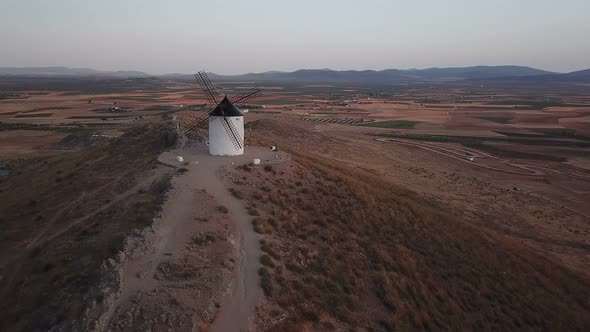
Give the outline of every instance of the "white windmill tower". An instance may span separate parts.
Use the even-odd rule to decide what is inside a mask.
[[[219,94],[209,79],[205,71],[202,71],[194,75],[209,102],[216,106],[204,116],[197,119],[190,124],[186,131],[189,136],[193,135],[198,128],[202,128],[206,124],[208,124],[209,139],[209,151],[210,155],[229,156],[242,155],[244,152],[244,114],[235,104],[241,105],[261,95],[261,90],[257,88],[253,88],[243,92],[234,98],[234,104],[226,95],[219,101]]]

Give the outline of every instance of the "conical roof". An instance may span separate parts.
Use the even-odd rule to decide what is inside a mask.
[[[243,116],[243,114],[239,109],[238,107],[237,107],[225,96],[221,102],[208,114],[211,116],[223,116],[230,117]]]

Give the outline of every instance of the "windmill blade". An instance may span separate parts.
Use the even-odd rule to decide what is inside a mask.
[[[237,150],[243,148],[243,142],[241,137],[237,130],[231,121],[229,121],[227,117],[223,117],[222,119],[222,123],[227,132],[231,139],[234,146]]]
[[[191,135],[195,133],[198,129],[204,129],[206,124],[208,124],[210,118],[210,114],[207,114],[207,115],[197,118],[190,123],[189,124],[186,128],[185,131],[186,134]]]
[[[253,100],[258,97],[262,95],[262,90],[258,88],[253,88],[240,93],[240,94],[234,97],[233,103],[236,104],[244,104]]]
[[[205,113],[207,114],[200,116],[196,116],[189,124],[186,128],[191,128],[196,127],[202,124],[202,122],[203,122],[209,118],[210,114],[209,113]]]
[[[215,105],[219,103],[219,93],[215,87],[211,82],[206,72],[205,71],[201,71],[193,75],[201,87],[204,94],[210,103],[215,104]]]
[[[210,93],[215,99],[216,103],[220,102],[220,97],[219,99],[220,94],[212,83],[206,71],[203,70],[199,72],[199,75],[201,79],[207,87],[207,88]]]
[[[196,120],[195,123],[194,127],[199,128],[204,128],[204,124],[208,123],[208,122],[210,115],[208,114]]]
[[[216,99],[216,91],[211,90],[207,83],[202,77],[200,72],[196,74],[194,74],[194,76],[208,102],[211,104],[216,104],[218,99],[217,97]]]
[[[210,104],[215,104],[215,99],[212,94],[210,94],[208,89],[205,83],[203,82],[198,74],[194,74],[195,79],[199,85],[205,97]]]
[[[203,125],[208,122],[209,116],[207,115],[202,117],[201,117],[194,120],[187,126],[185,131],[188,133],[189,132],[193,132],[200,128],[203,128]]]
[[[201,71],[196,74],[195,73],[195,77],[201,86],[202,91],[211,103],[216,104],[219,102],[219,93],[211,82],[206,72],[205,71]]]
[[[235,148],[238,150],[243,148],[243,142],[241,137],[237,130],[231,121],[229,121],[227,117],[222,117],[221,122],[222,120],[222,124],[226,130]]]

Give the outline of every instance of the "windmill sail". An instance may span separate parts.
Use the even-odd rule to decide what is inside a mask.
[[[232,122],[226,117],[223,117],[221,120],[224,127],[232,143],[237,150],[239,150],[243,148],[243,141],[239,133]]]
[[[193,75],[200,86],[203,93],[207,99],[210,104],[217,105],[219,102],[219,93],[215,87],[211,82],[206,72],[205,71],[201,71]],[[192,136],[198,128],[201,128],[204,124],[208,122],[210,115],[211,111],[207,113],[207,114],[196,119],[191,122],[185,131],[188,135]]]
[[[219,103],[219,93],[211,82],[206,72],[205,71],[201,71],[193,75],[199,84],[205,96],[211,104],[216,105]]]
[[[254,88],[247,90],[239,94],[232,99],[235,104],[242,105],[247,103],[262,95],[262,91],[258,88]]]
[[[250,88],[240,93],[233,98],[233,102],[229,100],[227,96],[220,98],[220,95],[216,88],[211,82],[205,71],[201,71],[194,75],[194,76],[208,102],[212,104],[216,105],[212,110],[205,114],[194,118],[185,129],[185,133],[190,137],[195,136],[199,128],[204,128],[208,123],[209,135],[209,153],[213,155],[238,155],[243,154],[244,144],[244,129],[243,112],[235,104],[242,105],[253,100],[261,95],[262,91],[258,88]]]
[[[188,126],[186,127],[185,132],[188,136],[192,136],[196,133],[197,129],[202,129],[208,121],[210,117],[209,115],[205,115],[190,122]]]

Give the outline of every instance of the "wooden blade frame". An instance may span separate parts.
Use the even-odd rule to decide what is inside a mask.
[[[195,79],[199,84],[205,96],[211,104],[217,105],[220,101],[219,94],[217,90],[210,80],[206,72],[205,71],[201,71],[194,75]]]
[[[222,124],[227,132],[236,150],[243,148],[243,143],[242,138],[241,138],[239,133],[232,122],[226,117],[222,117],[221,122],[222,120]]]
[[[262,95],[262,90],[258,88],[252,88],[241,93],[233,98],[233,103],[236,104],[244,104],[253,100],[258,97]]]

